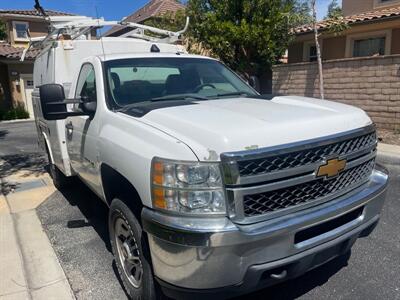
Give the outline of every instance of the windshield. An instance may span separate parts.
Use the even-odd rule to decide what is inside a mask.
[[[248,85],[234,73],[219,62],[211,59],[191,58],[134,58],[109,61],[105,63],[109,97],[114,102],[114,106],[121,107],[149,101],[163,101],[188,99],[203,100],[234,97],[235,96],[257,96],[258,94]]]

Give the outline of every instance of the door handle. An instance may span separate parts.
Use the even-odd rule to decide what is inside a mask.
[[[73,126],[72,122],[70,122],[65,125],[65,126],[67,130],[67,135],[70,136],[72,135],[73,130]]]

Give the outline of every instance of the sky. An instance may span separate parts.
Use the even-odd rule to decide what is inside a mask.
[[[103,17],[107,20],[119,20],[133,12],[148,2],[148,0],[40,0],[41,5],[46,9],[50,9],[79,14],[88,16],[97,17],[95,16]],[[34,0],[1,0],[0,5],[0,9],[32,9],[34,4]],[[327,8],[331,0],[317,0],[318,19],[322,19],[326,14]]]

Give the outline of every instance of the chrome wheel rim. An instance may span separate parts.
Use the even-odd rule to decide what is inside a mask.
[[[120,217],[116,219],[114,224],[115,236],[115,242],[117,247],[118,257],[124,272],[128,279],[131,285],[136,288],[139,288],[141,285],[143,273],[143,269],[139,254],[139,249],[137,245],[136,241],[126,221]]]

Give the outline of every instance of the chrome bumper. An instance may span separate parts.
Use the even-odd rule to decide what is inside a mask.
[[[289,261],[297,260],[324,249],[364,235],[365,230],[377,223],[384,202],[388,176],[384,170],[375,170],[369,182],[358,189],[357,193],[352,193],[314,207],[258,223],[247,225],[234,224],[227,218],[192,218],[180,217],[162,214],[149,209],[144,209],[142,213],[142,220],[144,229],[148,234],[155,276],[162,281],[175,286],[188,289],[215,289],[229,286],[248,285],[248,278],[254,281],[254,276],[249,276],[250,271],[259,270],[261,277],[261,272],[275,268]],[[305,229],[331,220],[363,207],[361,215],[352,221],[326,232],[295,244],[295,234]]]

